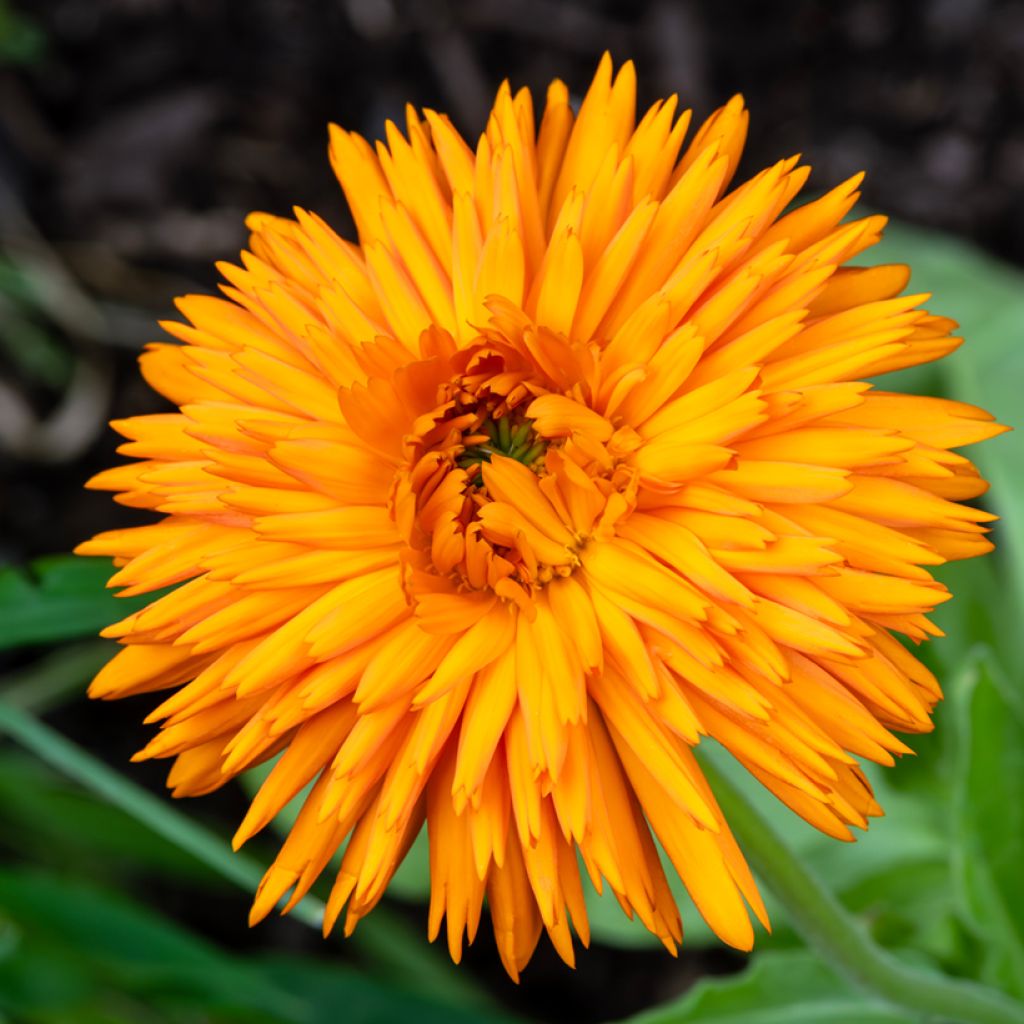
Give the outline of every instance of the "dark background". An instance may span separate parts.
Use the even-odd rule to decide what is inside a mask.
[[[133,368],[140,345],[159,336],[155,320],[172,315],[174,295],[215,287],[214,260],[235,258],[245,239],[243,217],[253,208],[286,214],[294,203],[317,211],[347,234],[351,225],[326,159],[326,125],[331,119],[375,139],[407,101],[444,110],[475,140],[500,79],[532,87],[539,108],[547,81],[561,76],[579,96],[604,49],[638,63],[641,106],[675,91],[700,119],[739,90],[751,109],[751,132],[741,175],[798,151],[815,167],[810,186],[823,189],[864,168],[866,202],[890,215],[959,234],[1007,260],[1024,264],[1024,3],[987,0],[896,0],[585,3],[527,0],[416,3],[400,0],[25,0],[0,2],[0,564],[67,549],[93,532],[134,521],[105,497],[80,490],[87,476],[115,461],[108,418],[159,409]],[[516,996],[500,978],[485,935],[467,958],[511,1003],[555,1019],[608,1019],[683,989],[699,973],[729,969],[741,962],[722,954],[685,953],[678,963],[659,953],[594,951],[569,975],[543,947]],[[326,952],[301,926],[277,923],[246,934],[243,896],[191,900],[186,893],[159,891],[152,898],[179,918],[225,944],[298,945]],[[141,740],[134,723],[145,713],[128,701],[126,708],[76,706],[58,725],[120,765]],[[203,802],[203,813],[237,820],[242,797],[233,792]],[[133,773],[159,786],[163,769]]]

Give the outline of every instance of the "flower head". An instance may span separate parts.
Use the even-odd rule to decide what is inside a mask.
[[[563,83],[552,83],[538,130],[529,91],[502,87],[475,151],[441,114],[408,110],[406,135],[389,122],[383,144],[332,127],[330,155],[358,228],[358,244],[344,240],[314,214],[254,215],[242,266],[223,265],[223,297],[189,296],[178,303],[188,322],[163,325],[181,344],[151,344],[140,360],[145,377],[178,411],[115,422],[135,460],[90,482],[162,517],[152,525],[101,534],[78,550],[115,557],[123,594],[175,588],[105,632],[125,645],[91,685],[96,698],[171,690],[148,719],[162,728],[137,757],[174,757],[168,782],[176,795],[197,795],[280,753],[234,839],[241,845],[312,781],[299,816],[256,896],[253,919],[303,896],[347,840],[328,903],[327,929],[343,914],[346,933],[375,905],[424,822],[430,836],[431,937],[445,918],[452,957],[477,930],[485,894],[503,963],[517,977],[544,931],[571,964],[574,932],[589,937],[579,865],[674,951],[683,933],[653,833],[713,929],[729,944],[749,949],[764,904],[691,749],[710,735],[795,812],[838,839],[880,812],[856,757],[887,764],[908,749],[891,731],[927,731],[940,687],[893,634],[919,641],[938,632],[926,615],[949,596],[930,567],[986,552],[986,512],[962,503],[986,489],[972,463],[952,450],[1000,432],[987,414],[958,402],[882,392],[864,379],[939,358],[957,346],[952,322],[922,310],[903,266],[844,267],[879,239],[884,217],[842,221],[856,201],[860,175],[791,210],[809,170],[791,157],[732,187],[748,116],[736,97],[691,136],[674,97],[635,122],[635,70],[604,58],[576,116]]]

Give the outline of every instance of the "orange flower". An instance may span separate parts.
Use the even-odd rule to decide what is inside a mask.
[[[684,148],[689,119],[672,97],[634,123],[635,71],[604,58],[576,116],[563,82],[552,83],[538,131],[529,92],[502,87],[475,152],[439,113],[407,111],[407,136],[388,123],[386,145],[332,127],[329,153],[358,227],[358,245],[343,240],[315,215],[296,209],[294,220],[254,213],[242,267],[223,265],[225,298],[189,296],[178,305],[190,322],[163,325],[184,344],[151,344],[140,360],[145,378],[180,410],[115,422],[135,462],[102,473],[89,484],[163,516],[156,524],[101,534],[77,550],[115,558],[123,594],[176,588],[105,632],[125,645],[90,687],[95,698],[173,690],[147,720],[163,727],[137,757],[175,757],[168,781],[176,796],[202,794],[280,753],[234,839],[239,846],[313,780],[297,821],[257,894],[251,918],[261,920],[290,890],[293,907],[348,839],[330,898],[325,930],[344,912],[346,934],[375,904],[425,821],[431,849],[430,937],[445,918],[452,957],[475,935],[486,893],[501,958],[516,978],[545,929],[564,960],[573,963],[572,926],[585,945],[589,934],[578,864],[674,951],[683,934],[652,832],[718,936],[743,950],[754,942],[747,906],[767,924],[753,879],[691,751],[703,735],[714,737],[792,810],[837,839],[881,812],[855,757],[887,764],[908,748],[889,731],[924,732],[941,690],[892,632],[920,641],[939,632],[925,616],[949,596],[928,569],[987,551],[986,512],[960,503],[986,490],[972,463],[951,450],[1001,432],[986,413],[958,402],[880,392],[862,379],[939,358],[958,346],[951,321],[922,311],[904,266],[843,267],[880,238],[882,216],[840,223],[855,202],[860,175],[787,214],[809,171],[788,158],[730,190],[748,119],[738,96],[711,116]]]

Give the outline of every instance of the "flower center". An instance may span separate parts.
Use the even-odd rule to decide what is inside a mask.
[[[390,487],[389,511],[405,544],[403,586],[417,608],[435,607],[437,595],[447,594],[471,601],[498,597],[533,615],[540,591],[552,582],[577,572],[590,541],[613,535],[617,523],[635,509],[639,476],[625,459],[639,441],[627,430],[617,430],[584,403],[584,373],[548,360],[537,335],[508,313],[504,321],[482,335],[476,344],[460,349],[438,337],[431,338],[429,357],[396,373],[393,411],[409,415],[400,440],[401,460]],[[383,390],[357,392],[352,404],[358,419],[357,401],[371,408],[387,399]]]
[[[510,412],[496,418],[488,414],[472,432],[464,434],[462,440],[464,451],[456,457],[455,464],[467,472],[471,482],[479,486],[482,482],[481,462],[489,462],[496,455],[512,459],[530,468],[536,469],[540,468],[540,460],[547,447],[547,443],[538,437],[532,426],[531,421],[516,413]]]
[[[563,462],[561,438],[554,442],[540,435],[525,410],[537,393],[520,375],[504,373],[500,363],[479,374],[458,373],[438,386],[436,407],[415,419],[412,432],[403,439],[407,464],[396,476],[393,494],[393,515],[407,542],[406,563],[411,571],[410,586],[416,592],[429,592],[439,577],[460,591],[490,591],[523,607],[529,606],[534,593],[552,579],[571,574],[579,564],[579,552],[586,539],[565,523],[551,505],[548,494],[557,484],[555,471]]]

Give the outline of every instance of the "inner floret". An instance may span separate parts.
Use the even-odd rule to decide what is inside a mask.
[[[564,395],[553,394],[530,373],[490,353],[453,369],[452,375],[442,378],[440,366],[430,391],[426,386],[417,393],[431,399],[414,418],[403,440],[404,464],[396,476],[392,493],[391,513],[408,547],[404,555],[406,590],[416,607],[439,592],[498,596],[531,615],[537,593],[551,581],[572,575],[581,567],[590,541],[605,532],[634,506],[636,477],[602,441],[587,435],[587,411]]]
[[[398,511],[409,516],[410,561],[416,571],[440,577],[464,591],[489,590],[517,603],[526,604],[534,590],[557,576],[569,575],[579,564],[579,551],[585,538],[560,517],[550,501],[561,459],[556,449],[537,433],[521,402],[487,393],[471,395],[460,383],[443,389],[443,402],[419,423],[427,429],[413,441],[411,467],[400,491],[408,488],[407,501],[398,503]]]
[[[481,463],[491,461],[493,456],[503,456],[514,460],[530,468],[541,468],[540,458],[547,448],[546,442],[538,437],[530,420],[516,413],[509,413],[500,417],[485,416],[479,426],[463,437],[464,452],[455,459],[457,465],[466,471],[473,482],[478,484],[482,483]]]

